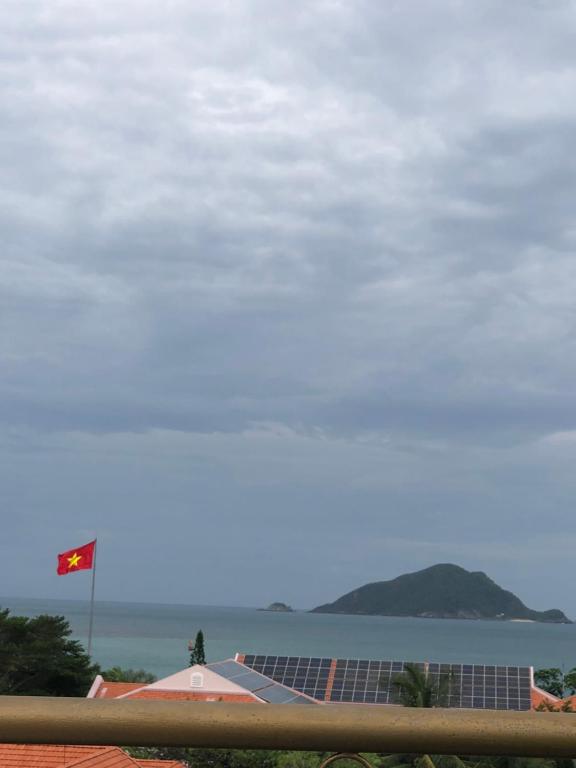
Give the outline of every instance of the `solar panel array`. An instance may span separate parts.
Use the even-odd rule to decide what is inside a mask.
[[[316,699],[323,701],[325,698],[332,659],[326,658],[318,658],[275,656],[260,656],[248,655],[244,660],[245,665],[271,678],[277,682],[292,688]]]
[[[393,681],[397,676],[404,671],[404,662],[371,661],[361,660],[337,659],[331,697],[331,701],[362,703],[373,703],[384,704],[399,703]],[[417,664],[418,668],[424,671],[424,664]]]
[[[314,702],[290,689],[278,684],[268,677],[260,674],[234,661],[223,661],[206,665],[210,670],[253,693],[258,697],[269,703],[283,704],[288,703],[309,704]]]
[[[529,667],[481,665],[429,664],[427,673],[436,680],[443,675],[449,675],[450,685],[448,705],[454,707],[507,710],[531,710],[531,671]]]
[[[295,689],[321,701],[385,704],[399,703],[398,689],[395,683],[397,676],[403,672],[408,662],[278,656],[247,655],[242,658],[245,665],[277,682]],[[425,663],[414,663],[416,667],[437,683],[442,682],[445,689],[445,706],[451,707],[508,710],[529,710],[531,706],[531,673],[529,667]]]

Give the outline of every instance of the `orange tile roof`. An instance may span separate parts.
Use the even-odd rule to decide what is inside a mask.
[[[93,698],[117,698],[123,695],[139,689],[145,686],[147,683],[121,682],[114,682],[102,681]]]
[[[534,709],[543,703],[553,705],[561,705],[562,701],[560,699],[544,690],[539,688],[536,686],[532,686],[531,691],[531,699],[532,709]]]
[[[165,690],[150,688],[145,688],[125,697],[126,700],[138,699],[159,700],[211,702],[222,701],[232,703],[260,703],[261,700],[250,694],[242,694],[199,692],[193,692],[173,690]]]
[[[567,703],[568,702],[571,704],[572,708],[576,709],[576,694],[571,696],[566,697],[563,699],[563,703]]]
[[[139,768],[139,764],[137,760],[132,758],[126,753],[118,747],[106,747],[102,749],[95,751],[91,754],[66,764],[64,768]]]
[[[183,768],[179,761],[141,760],[131,757],[119,747],[94,746],[53,745],[8,744],[0,744],[0,767],[5,768]]]
[[[97,747],[86,746],[54,745],[8,744],[0,744],[0,765],[4,768],[61,768],[78,759],[94,753]]]

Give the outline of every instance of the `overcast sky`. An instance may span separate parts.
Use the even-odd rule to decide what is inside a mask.
[[[355,587],[444,561],[483,571],[537,609],[559,607],[576,619],[573,561],[576,550],[576,4],[569,0],[40,0],[5,0],[0,30],[0,324],[0,595],[82,598],[88,594],[89,574],[56,577],[56,554],[99,535],[98,594],[99,598],[253,606],[280,599],[302,608],[328,601]]]

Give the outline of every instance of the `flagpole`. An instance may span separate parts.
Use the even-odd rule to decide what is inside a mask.
[[[89,631],[88,632],[88,655],[91,656],[92,641],[94,610],[95,583],[96,571],[97,543],[97,539],[95,539],[94,554],[92,573],[91,598],[90,603]]]

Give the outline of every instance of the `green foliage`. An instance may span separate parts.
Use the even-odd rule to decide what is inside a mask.
[[[478,768],[564,768],[563,764],[563,760],[556,761],[552,759],[544,758],[510,757],[502,756],[503,757],[493,756],[488,757],[482,756],[481,757],[467,758],[470,761]]]
[[[381,758],[378,764],[380,768],[396,768],[399,766],[405,766],[411,764],[412,760],[412,755],[394,754],[389,754],[391,755],[386,755]]]
[[[576,668],[574,668],[564,675],[564,687],[565,695],[572,695],[576,693]]]
[[[133,757],[153,759],[179,760],[188,768],[317,768],[331,753],[258,750],[190,749],[188,748],[126,748]],[[481,757],[460,757],[452,755],[416,755],[412,754],[398,755],[378,755],[361,753],[376,768],[573,768],[572,761],[539,758]],[[352,761],[343,760],[334,764],[333,768],[358,768],[358,764]]]
[[[551,702],[543,701],[535,708],[536,711],[545,712],[574,712],[572,705],[570,701],[565,701],[560,704],[555,704]]]
[[[547,668],[534,671],[534,680],[537,686],[557,697],[562,698],[576,693],[576,667],[565,674],[558,668]]]
[[[322,762],[328,758],[334,753],[328,752],[280,752],[275,768],[319,768]],[[346,758],[342,758],[332,764],[330,768],[359,768],[359,763],[354,760]],[[378,756],[370,753],[360,753],[361,756],[374,766],[378,765]]]
[[[450,681],[450,675],[443,675],[437,682],[414,664],[406,664],[404,672],[397,675],[393,682],[399,701],[402,705],[409,707],[422,707],[426,708],[441,707],[447,705]]]
[[[378,762],[378,768],[419,768],[478,768],[477,762],[468,758],[464,758],[452,755],[421,755],[408,754],[404,755],[388,755]]]
[[[417,757],[414,761],[414,768],[436,768],[436,767],[432,759],[429,755],[424,755]]]
[[[164,748],[126,748],[132,756],[143,759],[181,760],[188,768],[319,768],[322,761],[328,757],[330,753],[259,750],[192,749]],[[358,768],[358,764],[350,760],[342,760],[335,763],[334,768]],[[368,754],[362,755],[375,766],[379,765],[377,756]]]
[[[558,668],[549,668],[535,671],[534,676],[535,684],[539,687],[555,696],[562,698],[564,693],[564,684],[562,671]]]
[[[95,676],[99,670],[97,665],[92,665],[91,660],[80,643],[70,639],[71,629],[65,617],[43,615],[34,618],[11,616],[9,610],[0,610],[0,694],[9,695],[85,696]]]
[[[103,679],[110,682],[127,682],[150,683],[154,682],[157,680],[156,676],[141,669],[136,669],[128,668],[124,669],[118,666],[115,666],[101,672]]]
[[[481,572],[471,572],[453,564],[439,564],[415,573],[405,574],[392,580],[367,584],[341,597],[334,602],[317,607],[314,612],[407,616],[428,616],[466,618],[518,618],[549,622],[568,622],[566,616],[557,609],[541,612],[529,609],[518,597],[494,583],[487,575]]]
[[[420,756],[414,755],[394,756],[390,755],[380,762],[378,768],[389,768],[393,765],[404,766],[408,765],[412,768],[573,768],[573,766],[565,766],[563,760],[557,761],[545,758],[518,758],[491,756],[487,757],[483,756],[479,757],[469,756],[464,757],[452,755],[428,755]],[[397,759],[402,756],[405,762],[395,763],[388,762],[392,757]]]
[[[190,666],[199,665],[205,665],[206,663],[204,640],[204,636],[202,630],[199,630],[196,636],[195,642],[190,654]]]
[[[267,750],[237,750],[215,749],[200,749],[162,747],[158,748],[126,748],[132,756],[143,759],[172,760],[179,760],[188,768],[276,768],[281,755],[294,753],[283,753]]]
[[[275,768],[279,757],[279,752],[268,750],[191,750],[191,756],[187,758],[191,768]]]
[[[319,752],[280,752],[276,764],[276,768],[319,768],[320,764],[326,755]],[[342,763],[338,762],[335,767],[336,768]]]
[[[174,747],[122,747],[126,752],[133,757],[138,759],[163,760],[174,760],[181,761],[187,768],[191,765],[187,760],[188,753],[192,751],[186,748]]]
[[[446,755],[438,756],[434,755],[431,759],[433,760],[434,765],[438,768],[464,768],[467,764],[464,760],[457,756],[451,755]]]

